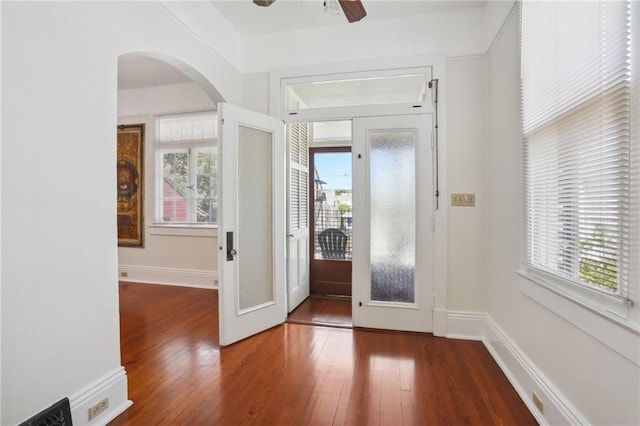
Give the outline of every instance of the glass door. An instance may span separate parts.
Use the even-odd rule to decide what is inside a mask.
[[[352,305],[354,326],[424,332],[432,331],[432,246],[433,236],[430,217],[433,212],[432,160],[430,115],[354,118],[354,206],[353,299]]]
[[[279,324],[283,323],[286,317],[285,272],[285,161],[283,125],[280,120],[227,104],[222,103],[218,105],[219,123],[219,139],[221,206],[218,229],[219,255],[219,307],[220,345],[228,345]]]
[[[352,240],[353,219],[352,214],[352,161],[350,147],[334,147],[330,148],[310,148],[310,178],[311,212],[310,265],[311,295],[332,295],[351,296]]]

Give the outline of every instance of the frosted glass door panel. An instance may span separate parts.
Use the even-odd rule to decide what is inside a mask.
[[[370,210],[371,272],[371,301],[414,303],[415,299],[416,235],[416,186],[415,177],[416,133],[404,131],[392,132],[370,132]]]
[[[273,301],[274,297],[273,280],[273,226],[272,183],[273,135],[269,132],[239,125],[238,132],[238,246],[242,249],[238,254],[239,310],[243,311]]]
[[[423,332],[433,332],[433,280],[433,230],[428,219],[433,213],[433,152],[430,148],[432,116],[416,115],[357,118],[353,120],[353,163],[354,179],[353,202],[353,283],[352,314],[354,327],[361,327]]]

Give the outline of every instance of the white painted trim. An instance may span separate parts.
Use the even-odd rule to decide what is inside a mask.
[[[482,341],[485,335],[485,325],[486,313],[482,312],[464,311],[447,311],[447,321],[446,338],[469,340]]]
[[[218,289],[218,271],[210,271],[183,269],[160,267],[129,265],[119,265],[118,274],[120,280],[131,282],[168,285],[199,288]],[[127,275],[123,277],[123,273]]]
[[[433,332],[434,336],[445,337],[447,336],[448,322],[448,314],[446,309],[436,308],[434,306],[433,315]]]
[[[298,110],[294,115],[289,115],[288,112],[282,112],[283,120],[287,123],[326,121],[344,121],[359,117],[370,117],[400,115],[433,114],[434,110],[429,102],[417,102],[415,103],[392,104],[382,105],[371,105],[355,106],[314,108]]]
[[[541,424],[560,424],[583,425],[590,423],[577,409],[551,382],[489,315],[487,315],[484,343],[492,356],[536,419]],[[540,413],[531,399],[534,391],[544,404],[544,414]]]
[[[134,403],[128,399],[127,386],[127,377],[125,369],[121,366],[116,368],[109,373],[93,382],[69,397],[72,418],[74,425],[79,426],[92,425],[105,425],[131,406]],[[109,397],[109,407],[102,413],[90,421],[88,417],[88,409],[106,397]]]
[[[438,146],[439,196],[437,201],[439,208],[434,211],[435,225],[433,236],[434,255],[433,260],[434,323],[433,334],[437,336],[447,336],[446,320],[444,321],[445,329],[436,327],[443,322],[436,322],[436,314],[438,310],[447,310],[448,279],[448,245],[449,241],[448,224],[449,208],[446,196],[449,192],[448,185],[448,130],[447,118],[448,100],[446,60],[433,63],[433,78],[439,80],[438,88],[439,92],[438,105]]]
[[[525,274],[519,272],[518,282],[520,290],[526,295],[548,309],[557,314],[629,360],[635,364],[640,366],[640,352],[638,348],[638,340],[640,336],[640,327],[618,318],[612,314],[595,309],[587,305],[582,301],[574,299],[568,295],[559,293],[552,288],[535,281]]]
[[[186,236],[197,237],[218,238],[218,229],[217,225],[213,226],[192,225],[184,224],[153,224],[149,226],[149,233],[152,235]]]

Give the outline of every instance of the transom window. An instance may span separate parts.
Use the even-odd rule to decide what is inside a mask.
[[[167,224],[217,224],[217,166],[216,131],[217,121],[215,112],[199,112],[194,113],[160,116],[156,118],[156,137],[155,144],[157,156],[156,182],[157,222]]]
[[[355,116],[370,116],[414,114],[418,111],[430,112],[432,107],[432,67],[414,67],[408,68],[353,72],[285,78],[280,81],[280,95],[284,101],[281,105],[281,114],[291,122],[349,119]]]

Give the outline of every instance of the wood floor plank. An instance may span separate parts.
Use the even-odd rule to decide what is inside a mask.
[[[128,374],[130,398],[135,402],[131,408],[112,421],[111,425],[372,425],[481,424],[534,425],[535,420],[481,342],[449,340],[426,334],[358,330],[291,324],[284,324],[225,348],[220,348],[218,339],[217,292],[210,290],[123,283],[120,288],[122,362]]]
[[[291,323],[310,324],[323,325],[347,328],[353,328],[352,315],[352,307],[350,298],[323,297],[312,295],[300,304],[294,311],[290,313],[287,322]]]

